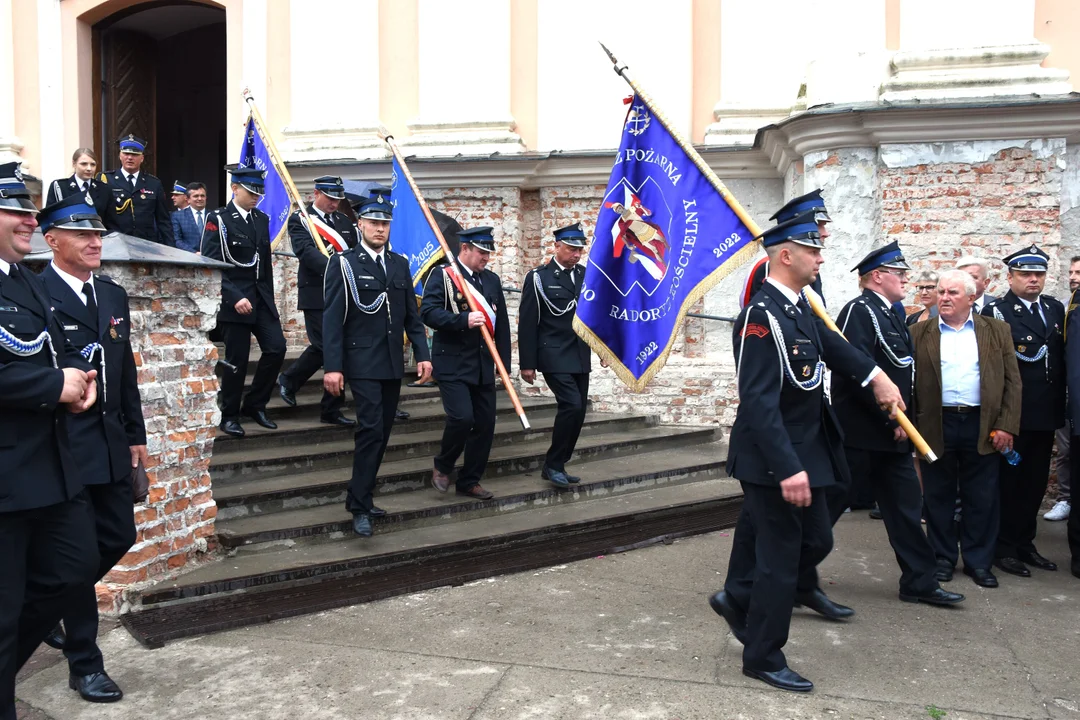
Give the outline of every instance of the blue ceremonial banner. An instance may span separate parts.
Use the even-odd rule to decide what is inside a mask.
[[[254,167],[267,172],[265,180],[265,194],[258,204],[259,209],[269,215],[269,226],[272,245],[276,247],[284,237],[287,231],[287,219],[293,208],[286,185],[271,158],[271,154],[256,122],[253,116],[249,116],[240,158],[238,163],[239,167]]]
[[[391,180],[391,201],[394,209],[390,227],[390,244],[393,251],[405,256],[409,261],[415,293],[419,296],[424,292],[419,284],[424,274],[442,258],[444,254],[436,236],[410,183],[405,180],[405,175],[395,156],[393,160]]]
[[[725,276],[753,257],[759,243],[752,243],[754,234],[690,155],[679,139],[662,124],[659,116],[639,95],[631,101],[614,167],[600,208],[573,328],[634,392],[641,392],[664,364],[689,309]]]

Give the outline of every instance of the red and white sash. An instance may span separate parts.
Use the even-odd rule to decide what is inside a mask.
[[[490,333],[494,334],[496,316],[495,312],[478,288],[466,279],[457,267],[447,266],[452,268],[458,287],[469,294],[473,299],[478,310],[484,314],[485,322]]]
[[[310,221],[324,241],[334,248],[338,252],[342,252],[349,248],[348,244],[340,234],[335,229],[324,222],[314,213],[310,213],[309,216]]]

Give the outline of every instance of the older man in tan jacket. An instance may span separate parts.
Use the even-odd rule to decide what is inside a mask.
[[[939,280],[939,318],[912,326],[911,333],[916,352],[915,401],[917,427],[938,456],[938,461],[923,467],[923,479],[928,536],[937,558],[939,581],[951,581],[958,556],[958,540],[953,515],[958,490],[963,508],[959,541],[965,573],[982,587],[997,587],[998,583],[991,570],[999,526],[998,453],[1010,451],[1019,426],[1021,403],[1021,380],[1008,324],[973,312],[976,289],[969,274],[955,270],[943,273]]]

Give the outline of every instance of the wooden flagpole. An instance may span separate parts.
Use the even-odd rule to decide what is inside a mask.
[[[261,116],[249,89],[245,88],[242,95],[249,107],[250,113],[269,153],[273,165],[284,182],[291,201],[296,204],[304,220],[305,225],[311,235],[315,245],[324,256],[329,257],[329,253],[321,236],[315,227],[303,201],[284,163],[281,159],[272,136],[267,132]]]
[[[392,136],[386,135],[384,139],[401,168],[431,228],[434,233],[449,264],[448,269],[450,278],[458,292],[464,296],[471,312],[480,312],[470,292],[462,286],[462,279],[454,266],[455,258],[451,250],[399,151]],[[523,428],[527,430],[531,427],[490,332],[485,323],[479,326],[482,336],[502,381]]]
[[[600,43],[602,48],[613,64],[613,69],[627,83],[649,108],[658,121],[665,127],[680,147],[710,182],[747,228],[756,238],[761,231],[752,218],[735,198],[691,144],[687,142],[663,113],[654,105],[650,96],[629,76],[626,65],[620,67],[616,58],[606,46]],[[893,407],[897,420],[917,449],[928,462],[934,462],[938,458],[929,445],[899,407]],[[830,329],[844,337],[826,311],[823,304],[814,291],[808,286],[804,289],[812,309]],[[759,247],[761,241],[754,241]]]

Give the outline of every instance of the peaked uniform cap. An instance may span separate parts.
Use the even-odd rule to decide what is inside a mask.
[[[99,232],[106,232],[105,227],[93,204],[93,199],[87,194],[74,193],[62,199],[43,208],[38,216],[39,225],[43,233],[53,229],[91,230]]]
[[[493,227],[489,226],[479,226],[460,231],[458,237],[461,243],[467,243],[487,252],[494,252],[495,248],[495,243],[493,233]]]
[[[815,222],[831,222],[824,200],[821,196],[822,190],[819,188],[791,200],[782,207],[770,218],[778,223],[783,223],[809,211],[815,211]]]
[[[587,243],[587,239],[580,223],[576,223],[557,229],[553,232],[555,240],[571,247],[577,247],[581,248],[585,247]]]
[[[26,187],[20,167],[20,162],[15,162],[0,164],[0,209],[11,211],[32,213],[36,214],[38,210],[30,198],[30,192]]]
[[[1010,270],[1016,270],[1038,272],[1046,272],[1048,268],[1049,258],[1048,254],[1033,244],[1029,247],[1003,258],[1003,261]]]
[[[762,239],[763,247],[767,248],[787,242],[791,242],[810,247],[823,248],[824,244],[815,217],[815,211],[811,210],[766,230],[754,239]]]
[[[852,270],[864,275],[876,269],[884,267],[892,269],[909,270],[913,269],[907,263],[897,241],[893,241],[882,247],[873,250],[856,265]]]

